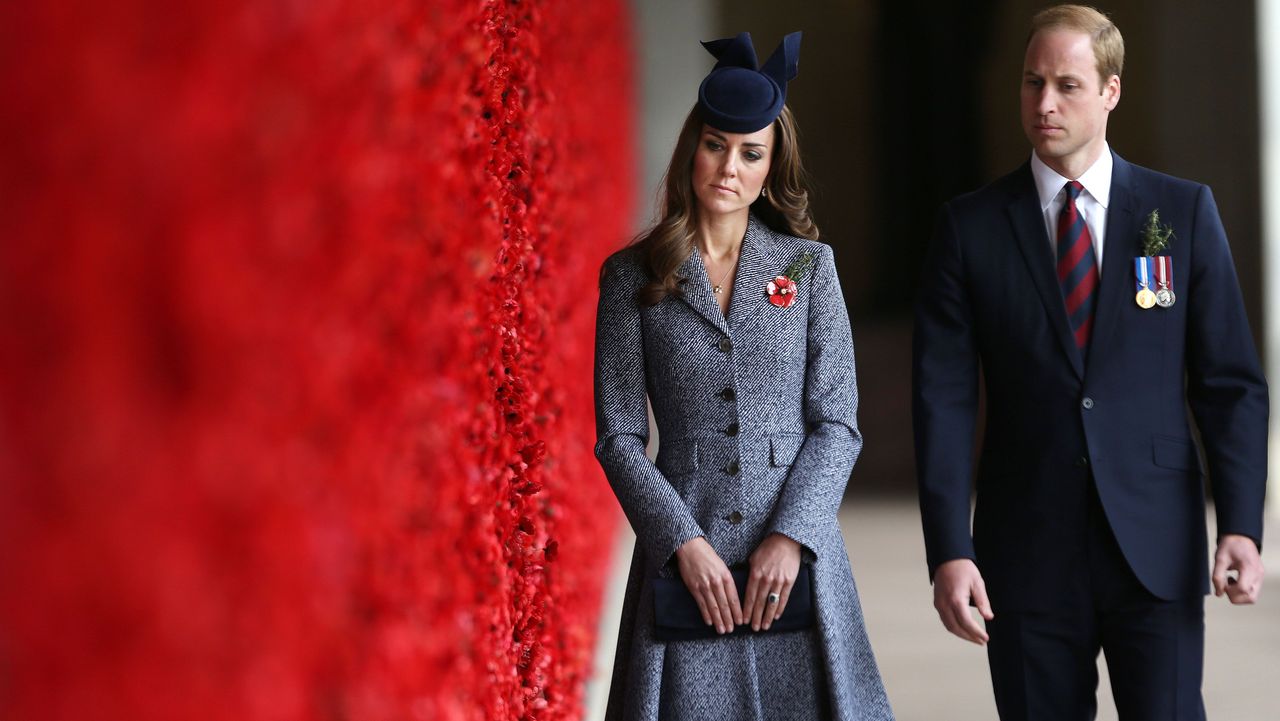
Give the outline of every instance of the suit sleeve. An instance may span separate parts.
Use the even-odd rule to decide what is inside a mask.
[[[926,260],[916,306],[913,339],[913,425],[918,487],[930,579],[940,564],[960,558],[975,559],[971,528],[970,498],[972,485],[971,471],[978,397],[978,351],[960,244],[950,205],[942,207]]]
[[[862,438],[856,422],[858,397],[852,335],[848,316],[830,247],[822,246],[814,262],[811,276],[804,397],[804,409],[807,431],[805,440],[790,468],[769,528],[798,542],[814,553],[822,545],[817,541],[832,528],[853,467],[862,447]]]
[[[1219,534],[1240,534],[1250,537],[1261,547],[1267,465],[1268,391],[1250,331],[1237,278],[1226,237],[1211,191],[1203,185],[1197,197],[1188,292],[1189,301],[1186,344],[1188,400],[1202,437],[1213,490]]]
[[[595,453],[617,498],[624,511],[653,570],[663,567],[679,547],[693,538],[705,535],[681,497],[646,454],[649,428],[642,333],[639,311],[634,296],[635,284],[626,282],[614,260],[609,260],[602,274],[595,339],[594,392],[597,433]]]

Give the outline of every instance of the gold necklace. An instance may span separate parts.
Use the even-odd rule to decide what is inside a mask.
[[[731,264],[722,275],[720,281],[713,285],[713,292],[720,295],[723,291],[723,285],[733,267]]]
[[[725,282],[736,266],[741,247],[740,241],[729,255],[733,256],[732,261],[728,263],[728,266],[721,276],[718,282],[713,283],[713,292],[718,295],[723,293]],[[704,269],[708,271],[708,280],[710,280],[710,270],[709,266],[712,257],[708,249],[703,260]],[[703,249],[700,248],[695,251],[701,253]]]

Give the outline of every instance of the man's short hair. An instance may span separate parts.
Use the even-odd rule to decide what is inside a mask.
[[[1124,60],[1124,42],[1119,30],[1107,15],[1090,6],[1063,4],[1042,10],[1032,18],[1030,32],[1027,39],[1028,46],[1037,33],[1046,30],[1067,30],[1084,33],[1090,36],[1101,83],[1100,92],[1112,75],[1121,76]]]

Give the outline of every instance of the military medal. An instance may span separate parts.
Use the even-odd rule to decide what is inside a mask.
[[[1138,291],[1137,289],[1135,300],[1138,306],[1144,309],[1151,309],[1157,302],[1156,294],[1150,289],[1150,257],[1136,257],[1135,262],[1135,272]]]
[[[1155,294],[1155,301],[1161,308],[1169,308],[1175,304],[1177,298],[1172,289],[1172,257],[1163,255],[1155,257],[1156,264],[1156,276],[1157,290]]]
[[[1136,297],[1137,304],[1144,309],[1148,309],[1158,304],[1162,308],[1172,307],[1176,299],[1172,289],[1172,256],[1158,255],[1167,250],[1173,238],[1173,228],[1160,223],[1158,210],[1151,210],[1142,232],[1142,248],[1143,256],[1135,258],[1135,272],[1138,289]],[[1151,288],[1153,265],[1155,270],[1157,291],[1153,292]]]

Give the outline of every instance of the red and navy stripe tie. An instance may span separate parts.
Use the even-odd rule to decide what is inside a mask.
[[[1066,186],[1067,198],[1058,217],[1057,272],[1074,338],[1082,357],[1087,355],[1091,334],[1099,282],[1099,274],[1091,234],[1076,205],[1076,200],[1084,187],[1077,181],[1071,181]]]

